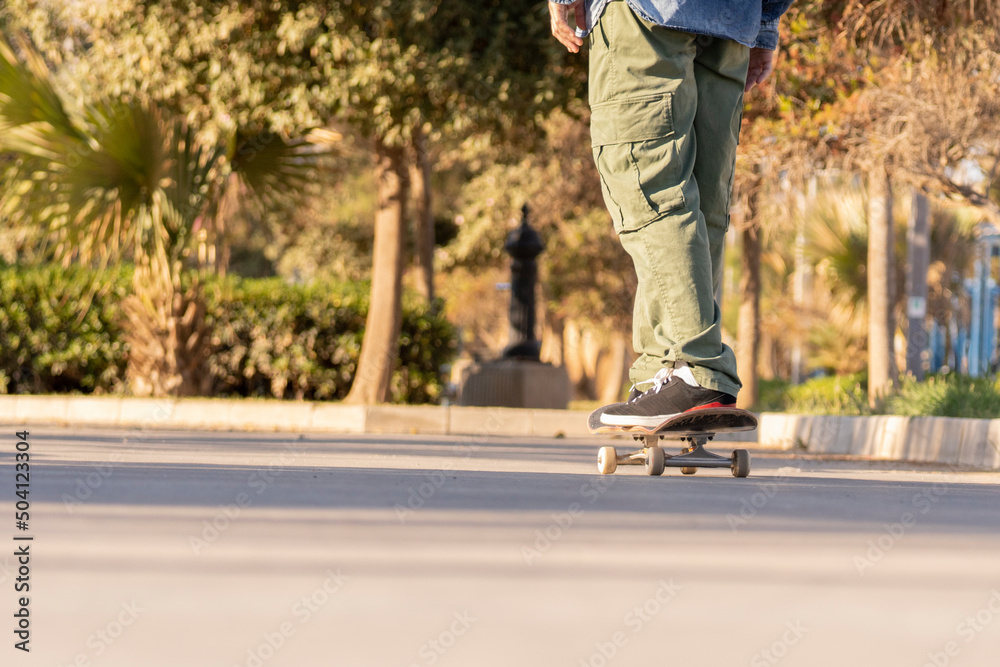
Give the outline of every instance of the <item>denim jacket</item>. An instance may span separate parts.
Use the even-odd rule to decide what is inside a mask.
[[[750,46],[775,50],[778,45],[778,23],[781,16],[791,4],[792,0],[626,0],[635,13],[649,22],[678,30],[728,39]],[[585,0],[587,20],[586,29],[577,28],[577,36],[584,37],[589,33],[600,18],[609,0]],[[550,0],[558,4],[572,4],[573,0]]]

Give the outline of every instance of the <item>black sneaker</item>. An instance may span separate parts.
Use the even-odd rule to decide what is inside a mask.
[[[625,402],[618,402],[602,406],[591,413],[588,418],[588,428],[593,431],[603,426],[601,419],[604,412],[610,408],[614,407],[623,406],[641,396],[642,392],[637,389],[635,385],[633,385]]]
[[[684,366],[674,369],[663,369],[652,379],[653,387],[628,402],[607,407],[600,416],[601,423],[605,425],[627,427],[633,426],[654,427],[676,415],[693,410],[715,407],[732,407],[736,401],[734,396],[718,391],[702,388],[695,380],[689,366]]]

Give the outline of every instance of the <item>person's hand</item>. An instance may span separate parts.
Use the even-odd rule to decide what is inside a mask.
[[[750,49],[749,65],[747,75],[745,87],[745,92],[749,92],[753,87],[764,82],[770,75],[773,72],[775,52],[767,49],[754,47]]]
[[[577,0],[569,5],[550,2],[548,4],[551,21],[551,32],[557,39],[561,43],[572,53],[578,53],[583,43],[582,39],[576,35],[574,29],[569,26],[568,18],[571,8],[575,13],[576,26],[585,27],[586,18],[584,4],[584,0]]]

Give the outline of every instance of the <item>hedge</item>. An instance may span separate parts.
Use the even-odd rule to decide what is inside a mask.
[[[209,364],[214,396],[292,398],[322,400],[341,400],[349,389],[359,355],[367,308],[368,284],[335,284],[289,285],[278,279],[229,279],[208,281],[205,292],[213,349]],[[125,393],[124,379],[128,352],[120,303],[129,292],[130,274],[125,270],[100,277],[102,286],[81,318],[81,308],[94,282],[94,274],[80,269],[0,267],[0,393]],[[399,366],[391,381],[391,401],[420,404],[438,400],[445,385],[441,370],[455,356],[456,336],[452,325],[411,295],[404,299]]]
[[[876,412],[869,407],[867,393],[867,373],[863,371],[852,375],[818,377],[796,386],[782,380],[768,380],[761,383],[760,399],[754,408],[759,411],[789,412],[799,414],[814,414],[852,416],[879,414],[910,416],[930,416],[964,418],[1000,419],[1000,380],[996,376],[973,378],[955,373],[943,375],[932,375],[919,382],[911,377],[903,378],[894,394],[888,397],[884,405]]]
[[[901,382],[898,394],[890,399],[889,410],[894,414],[909,416],[942,416],[962,418],[991,419],[1000,419],[1000,382],[995,376],[974,378],[952,373],[941,375],[932,375],[920,383],[908,377]]]
[[[106,393],[123,391],[127,352],[121,325],[123,314],[119,305],[127,293],[129,277],[123,273],[112,273],[96,291],[92,273],[76,268],[65,269],[52,266],[34,269],[0,268],[0,393],[56,393],[63,392]]]

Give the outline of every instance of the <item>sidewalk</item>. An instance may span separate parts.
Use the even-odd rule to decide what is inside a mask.
[[[332,403],[242,399],[155,399],[54,395],[50,396],[0,395],[0,422],[30,429],[43,425],[241,431],[310,432],[345,434],[421,434],[432,435],[569,437],[588,436],[586,411],[444,406],[360,406]],[[754,443],[758,449],[795,450],[809,453],[912,462],[925,462],[992,470],[1000,469],[1000,421],[928,417],[840,417],[763,413],[756,432],[724,434],[720,441]]]

